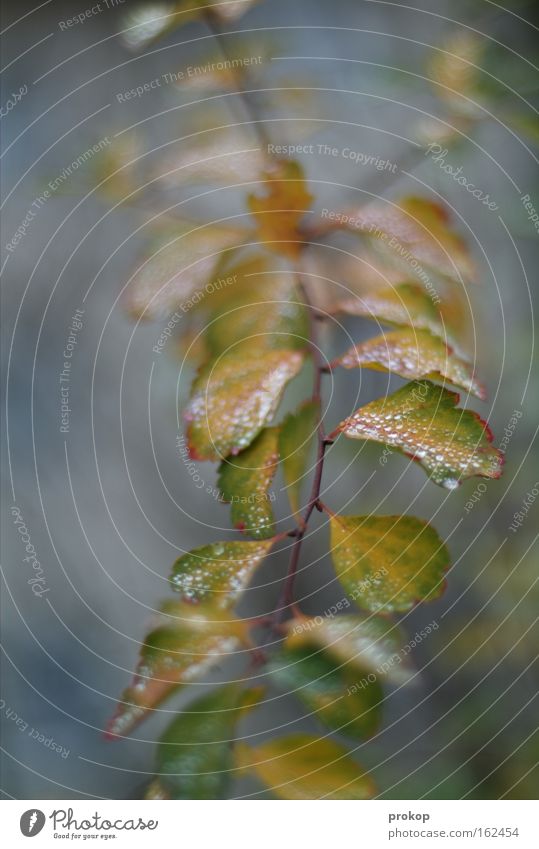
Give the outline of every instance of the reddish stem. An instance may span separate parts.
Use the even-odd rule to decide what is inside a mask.
[[[321,388],[322,376],[327,370],[318,345],[318,336],[316,324],[316,312],[299,272],[298,274],[298,286],[309,317],[309,345],[311,352],[314,370],[313,389],[311,398],[312,402],[318,405],[317,440],[317,454],[314,476],[308,501],[293,543],[288,570],[283,589],[274,615],[277,622],[284,618],[287,610],[293,606],[293,589],[301,552],[302,542],[311,516],[315,508],[320,509],[319,500],[326,448],[332,442],[326,438],[324,428],[322,410]]]

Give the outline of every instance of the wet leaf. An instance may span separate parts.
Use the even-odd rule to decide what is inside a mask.
[[[492,435],[486,424],[474,412],[457,408],[458,395],[426,381],[408,383],[393,394],[372,402],[359,410],[339,425],[338,431],[351,438],[377,441],[395,448],[420,463],[435,483],[451,489],[459,485],[463,479],[476,475],[485,477],[496,478],[500,476],[503,460],[502,453],[491,445]]]
[[[139,663],[132,684],[124,692],[115,714],[107,728],[107,735],[111,737],[126,735],[142,720],[147,713],[158,706],[182,684],[199,678],[218,661],[228,654],[234,654],[246,640],[246,625],[240,620],[230,620],[225,613],[207,606],[194,606],[175,601],[165,603],[162,608],[159,625],[147,635],[142,645]]]
[[[309,710],[316,713],[317,719],[330,729],[357,739],[362,739],[371,735],[376,731],[380,723],[383,692],[379,681],[369,682],[361,690],[357,686],[357,673],[350,665],[337,663],[329,654],[307,648],[286,649],[269,662],[267,669],[271,676],[282,689],[298,698]]]
[[[226,352],[228,348],[241,341],[251,339],[259,348],[288,349],[305,349],[309,333],[308,320],[304,305],[298,295],[293,276],[286,273],[251,276],[245,279],[249,287],[236,284],[229,289],[228,296],[220,312],[209,324],[206,332],[207,342],[214,356]]]
[[[182,316],[207,296],[206,285],[215,277],[225,251],[235,246],[244,239],[245,231],[235,228],[216,225],[200,226],[184,222],[173,236],[161,237],[155,241],[146,260],[138,265],[129,283],[126,300],[128,309],[134,317],[147,319],[168,318],[176,310]]]
[[[279,459],[278,446],[279,432],[278,428],[273,427],[264,429],[252,444],[238,455],[222,462],[219,471],[218,484],[223,500],[231,503],[231,518],[234,526],[257,539],[266,539],[274,534],[274,522],[273,511],[268,489],[275,474]]]
[[[237,454],[251,443],[265,425],[273,418],[286,384],[300,371],[305,356],[299,351],[279,350],[262,350],[254,341],[243,342],[231,349],[214,363],[210,363],[203,367],[193,385],[192,395],[185,415],[189,423],[187,431],[191,457],[195,459],[214,460]]]
[[[237,747],[237,762],[241,768],[255,773],[271,790],[278,798],[290,800],[309,799],[359,800],[372,798],[377,792],[372,780],[350,757],[345,748],[330,740],[317,738],[303,734],[296,734],[288,737],[270,741],[254,748],[241,743]]]
[[[361,607],[374,612],[405,612],[420,601],[430,601],[439,597],[445,589],[444,575],[449,565],[449,552],[435,530],[426,522],[410,516],[347,516],[333,515],[330,520],[331,530],[331,554],[337,576],[347,593]]]
[[[417,284],[409,283],[403,283],[392,287],[365,293],[343,301],[338,304],[335,311],[373,319],[385,324],[394,325],[400,327],[411,327],[417,330],[427,330],[443,339],[450,339],[450,333],[441,311],[426,290]]]
[[[177,716],[164,733],[158,744],[156,770],[161,791],[170,799],[224,799],[234,774],[233,741],[237,725],[246,711],[253,708],[261,699],[264,691],[260,688],[244,691],[235,683],[218,689],[190,704],[189,709]]]
[[[475,270],[464,241],[452,228],[448,213],[441,204],[411,195],[396,203],[376,200],[361,207],[329,214],[318,229],[323,233],[344,229],[374,239],[390,258],[397,260],[406,268],[430,282],[423,266],[457,281],[475,278]]]
[[[276,540],[271,539],[263,542],[235,541],[213,543],[190,551],[176,560],[172,568],[171,581],[173,588],[181,594],[183,602],[191,603],[207,602],[217,608],[230,609],[236,604],[253,576],[257,568],[270,551]]]
[[[274,166],[273,170],[267,172],[265,179],[265,195],[261,197],[254,194],[248,195],[248,207],[254,219],[260,241],[269,249],[293,259],[298,257],[303,247],[301,234],[299,230],[299,223],[311,206],[313,196],[307,191],[302,167],[295,161],[281,161]]]
[[[364,367],[382,371],[392,372],[409,379],[428,378],[434,380],[446,379],[452,383],[465,389],[483,399],[486,397],[484,387],[475,379],[471,365],[457,354],[438,337],[427,330],[404,329],[379,336],[352,347],[342,356],[333,361],[332,365],[350,369]]]
[[[299,407],[297,411],[289,414],[284,419],[280,429],[279,442],[279,449],[283,473],[292,510],[296,515],[299,511],[299,502],[302,482],[306,469],[312,440],[316,433],[319,411],[319,405],[311,401],[307,401]]]

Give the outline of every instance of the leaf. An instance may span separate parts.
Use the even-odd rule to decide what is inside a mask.
[[[288,414],[281,425],[279,437],[279,453],[288,496],[292,510],[296,515],[299,511],[299,502],[302,480],[305,474],[311,442],[316,432],[319,412],[319,404],[309,400],[300,406],[296,412]]]
[[[159,176],[167,186],[172,188],[193,183],[212,183],[220,185],[232,185],[257,181],[268,166],[268,159],[254,138],[239,130],[231,130],[227,128],[226,132],[212,133],[210,140],[204,142],[197,138],[187,147],[182,146],[179,152],[175,152],[159,164]]]
[[[453,32],[432,55],[427,71],[435,84],[434,89],[438,97],[459,113],[469,116],[480,116],[483,112],[478,105],[470,101],[476,99],[476,89],[480,76],[480,66],[484,53],[484,39],[470,30]]]
[[[249,10],[258,0],[213,0],[212,4],[205,0],[177,0],[177,2],[166,2],[144,3],[129,11],[124,17],[124,28],[122,32],[122,38],[127,47],[137,50],[147,46],[157,38],[207,13],[211,14],[223,22],[236,20]]]
[[[274,538],[263,542],[235,541],[213,543],[193,550],[178,558],[172,567],[171,582],[173,589],[181,593],[182,601],[189,603],[209,603],[215,608],[230,609],[237,603],[261,562],[268,554],[277,540]]]
[[[360,615],[347,615],[308,618],[300,615],[287,623],[288,634],[284,646],[286,650],[295,651],[306,646],[317,646],[326,655],[342,664],[347,664],[362,676],[354,690],[358,691],[374,680],[372,674],[376,677],[383,676],[395,683],[405,683],[411,675],[406,656],[402,651],[405,640],[404,636],[395,625],[383,617],[370,615],[367,619]]]
[[[434,302],[431,296],[421,286],[411,283],[403,283],[390,288],[369,292],[341,302],[337,306],[334,312],[343,312],[350,315],[362,316],[399,327],[411,327],[418,331],[424,329],[443,339],[450,339],[448,328],[441,311]]]
[[[293,259],[297,259],[303,247],[302,238],[299,228],[299,223],[312,204],[313,196],[306,190],[303,170],[298,162],[282,160],[273,169],[265,174],[266,194],[262,198],[250,193],[248,197],[248,207],[255,220],[259,239],[269,249]]]
[[[123,694],[114,716],[108,725],[107,737],[121,736],[130,732],[144,717],[147,713],[159,705],[182,684],[198,678],[226,654],[234,654],[241,645],[246,643],[246,625],[240,620],[231,620],[223,613],[208,606],[194,606],[174,601],[165,603],[162,608],[159,624],[145,639],[141,649],[140,658],[132,684]]]
[[[191,458],[203,460],[214,460],[237,454],[249,445],[274,415],[286,385],[301,369],[304,359],[303,352],[287,350],[261,350],[256,342],[248,341],[234,347],[216,361],[203,367],[193,385],[192,395],[186,411],[186,418],[189,423],[187,431]]]
[[[211,12],[224,22],[237,20],[245,14],[254,5],[261,0],[215,0],[211,5]],[[197,0],[204,7],[208,7],[207,0]],[[185,0],[186,3],[191,3],[191,0]]]
[[[157,750],[157,771],[159,784],[167,799],[225,799],[234,765],[232,744],[237,724],[247,710],[252,709],[260,700],[263,694],[262,687],[243,692],[238,684],[231,684],[217,689],[199,699],[189,706],[189,710],[178,715],[168,727],[159,742]]]
[[[396,203],[376,200],[358,208],[348,209],[342,212],[331,212],[318,229],[322,234],[341,229],[359,233],[376,241],[388,257],[399,261],[403,266],[428,279],[422,265],[459,282],[463,279],[474,279],[475,271],[464,241],[451,227],[447,210],[441,204],[411,195]]]
[[[264,429],[251,445],[234,458],[223,461],[219,470],[218,484],[223,500],[232,503],[231,515],[233,526],[258,539],[265,539],[274,535],[274,520],[272,506],[268,491],[276,471],[279,459],[278,447],[279,429],[274,427]]]
[[[299,298],[293,276],[287,273],[277,274],[260,274],[246,278],[247,286],[235,284],[229,289],[228,299],[220,311],[209,324],[206,332],[207,342],[214,356],[225,352],[236,343],[249,339],[260,347],[278,349],[305,349],[309,333],[308,320],[303,302]]]
[[[408,516],[345,516],[333,515],[330,520],[331,532],[331,554],[337,576],[346,591],[360,607],[375,612],[406,612],[420,601],[430,601],[439,597],[445,589],[444,574],[449,565],[449,552],[437,533],[427,522]]]
[[[154,242],[149,258],[138,266],[131,278],[127,293],[127,308],[134,317],[148,319],[169,318],[176,309],[180,318],[209,294],[206,285],[215,277],[225,251],[237,245],[244,237],[245,231],[232,227],[217,225],[201,226],[184,222],[174,237],[160,238]]]
[[[475,412],[455,408],[460,396],[427,381],[409,383],[391,395],[374,401],[361,408],[338,426],[337,430],[351,438],[377,441],[398,449],[419,463],[435,483],[451,489],[459,485],[463,479],[476,475],[497,479],[501,474],[503,454],[491,445],[492,435],[488,427]]]
[[[309,710],[315,712],[318,719],[330,729],[358,739],[370,736],[376,731],[380,723],[380,707],[383,700],[383,690],[377,679],[360,690],[357,686],[357,673],[348,665],[340,665],[329,655],[323,652],[314,652],[308,648],[287,649],[269,661],[267,669],[279,686],[295,696],[306,705]]]
[[[471,365],[458,355],[437,336],[426,330],[405,329],[381,335],[352,347],[345,354],[333,361],[332,366],[341,366],[347,369],[365,367],[376,370],[392,372],[409,379],[429,378],[435,380],[444,378],[483,399],[485,395],[484,387],[475,379]]]
[[[237,746],[238,763],[241,768],[254,772],[271,790],[279,798],[289,800],[310,799],[359,800],[373,798],[377,791],[372,780],[349,756],[345,748],[328,739],[320,739],[304,734],[297,734],[288,737],[270,741],[254,748],[241,744]]]

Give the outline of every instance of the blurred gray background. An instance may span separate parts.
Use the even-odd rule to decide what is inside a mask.
[[[3,583],[2,789],[8,798],[135,798],[152,772],[154,744],[170,712],[193,694],[179,696],[126,740],[108,744],[100,734],[136,662],[138,645],[160,600],[168,595],[169,566],[181,551],[229,535],[228,510],[193,484],[177,453],[177,401],[186,399],[191,372],[178,376],[178,357],[152,354],[160,324],[135,325],[117,297],[147,245],[147,222],[153,210],[184,201],[181,211],[195,218],[243,208],[237,191],[223,190],[205,200],[188,200],[205,189],[174,189],[111,209],[117,201],[97,191],[101,153],[79,169],[37,210],[33,203],[70,162],[98,141],[138,123],[132,134],[145,156],[136,180],[149,179],[164,153],[155,147],[216,121],[212,104],[185,105],[198,97],[169,85],[123,104],[114,95],[193,62],[210,50],[208,31],[196,22],[167,36],[140,55],[129,51],[116,36],[122,13],[112,6],[63,32],[59,24],[87,6],[53,0],[31,15],[32,4],[3,1],[3,104],[24,86],[29,90],[2,121],[3,156],[3,386],[7,393],[3,465]],[[489,401],[473,405],[490,421],[498,444],[515,409],[523,413],[508,446],[504,479],[491,483],[469,514],[464,509],[479,480],[450,493],[427,482],[422,472],[397,455],[381,467],[378,448],[338,443],[330,453],[324,498],[333,507],[359,513],[378,508],[393,514],[405,509],[432,520],[449,541],[454,565],[445,597],[403,618],[407,634],[436,619],[439,631],[413,653],[419,683],[387,695],[383,731],[358,749],[357,757],[373,771],[385,798],[537,796],[537,675],[536,506],[514,534],[508,528],[539,477],[535,437],[538,403],[536,358],[533,348],[538,237],[519,198],[528,193],[538,209],[537,146],[503,119],[511,111],[534,115],[522,98],[537,104],[536,31],[517,16],[530,17],[534,6],[513,4],[515,15],[485,2],[424,2],[416,12],[398,3],[308,0],[266,0],[229,28],[260,31],[248,37],[267,40],[273,61],[263,70],[272,85],[314,86],[291,101],[276,94],[256,102],[272,116],[324,120],[311,139],[380,155],[414,170],[388,185],[375,172],[341,159],[304,157],[320,206],[359,200],[355,186],[389,197],[408,192],[437,193],[451,205],[480,270],[481,285],[470,291],[478,369],[489,390]],[[456,30],[451,18],[491,34],[489,66],[511,90],[509,104],[471,127],[469,137],[447,155],[500,205],[494,215],[423,157],[407,164],[420,121],[445,109],[424,77],[433,49]],[[321,612],[342,596],[324,552],[328,533],[317,515],[318,531],[307,538],[297,590],[306,611]],[[257,741],[280,731],[317,728],[291,697],[276,698],[248,719],[242,732]],[[272,609],[287,562],[286,552],[269,557],[241,609],[254,614]],[[74,310],[85,310],[72,364],[70,433],[60,433],[59,375]],[[38,598],[27,582],[32,573],[13,522],[12,503],[20,509],[42,566],[48,592]],[[357,374],[337,375],[328,421],[340,421],[357,392]],[[306,138],[305,121],[267,124],[275,142]],[[362,376],[362,400],[370,400],[386,390],[385,376]],[[4,248],[31,208],[37,212],[13,254]],[[264,795],[260,787],[242,782],[233,793]],[[200,470],[207,484],[215,483],[215,468],[206,463]],[[328,354],[342,350],[344,337],[329,343]],[[350,333],[366,333],[362,322],[349,322]],[[216,671],[216,678],[230,677],[230,667]],[[126,133],[109,146],[115,151]]]

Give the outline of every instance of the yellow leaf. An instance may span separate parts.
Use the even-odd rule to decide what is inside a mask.
[[[328,739],[319,739],[303,733],[269,742],[253,748],[241,743],[237,747],[237,759],[239,767],[253,772],[268,786],[277,797],[288,800],[311,799],[358,800],[373,798],[376,793],[374,782],[350,757],[345,748]]]
[[[262,197],[252,194],[248,196],[249,209],[254,218],[260,240],[269,249],[293,259],[298,257],[303,247],[302,238],[299,228],[300,221],[310,209],[313,197],[306,189],[303,171],[299,163],[292,161],[280,161],[272,171],[268,171],[265,178],[266,194]]]
[[[332,366],[341,366],[348,369],[365,368],[395,373],[403,377],[415,380],[423,378],[438,380],[445,378],[454,384],[462,387],[480,398],[485,399],[485,388],[475,379],[471,365],[455,353],[444,341],[427,330],[404,329],[382,335],[352,347],[342,356],[333,361]]]

